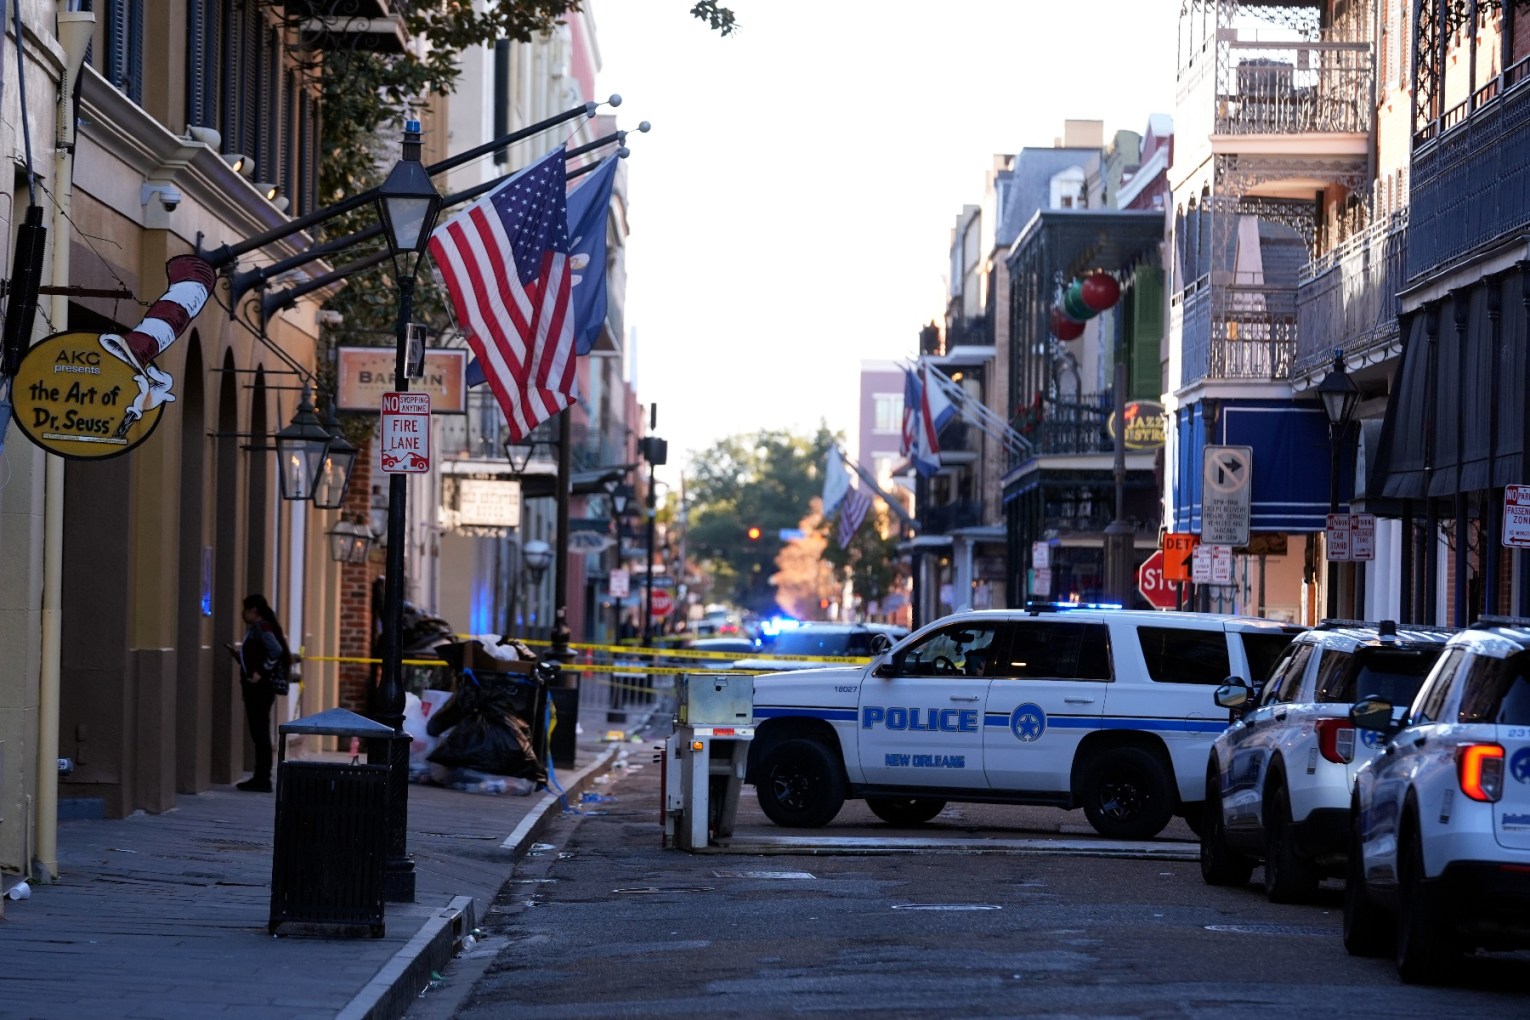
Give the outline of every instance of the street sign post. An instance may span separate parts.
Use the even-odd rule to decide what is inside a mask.
[[[630,576],[628,570],[621,568],[615,568],[610,571],[608,579],[609,594],[614,598],[627,598],[630,594]]]
[[[1252,448],[1247,446],[1205,446],[1203,460],[1202,513],[1201,542],[1212,545],[1247,546],[1250,535]]]
[[[425,392],[386,392],[382,397],[379,436],[379,454],[381,470],[386,473],[426,473],[430,467],[430,395]]]
[[[1509,547],[1520,548],[1530,548],[1530,485],[1520,484],[1512,484],[1505,487],[1502,535],[1502,544]]]
[[[666,588],[654,588],[651,593],[651,600],[649,611],[651,616],[658,619],[666,618],[673,610],[674,602],[672,594]]]
[[[1332,513],[1327,515],[1325,533],[1326,559],[1331,562],[1347,562],[1352,560],[1351,545],[1351,515]]]
[[[1176,605],[1176,595],[1173,584],[1165,577],[1165,556],[1162,550],[1158,550],[1148,557],[1138,569],[1137,580],[1139,591],[1149,604],[1158,609],[1173,609]]]

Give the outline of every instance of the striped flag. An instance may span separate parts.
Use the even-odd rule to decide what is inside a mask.
[[[850,491],[843,501],[838,521],[837,537],[841,549],[848,547],[862,523],[872,503],[872,497],[858,489]]]
[[[512,440],[518,440],[574,402],[575,380],[574,322],[569,307],[571,290],[564,153],[560,147],[519,173],[433,232],[429,247],[469,344],[505,414]]]

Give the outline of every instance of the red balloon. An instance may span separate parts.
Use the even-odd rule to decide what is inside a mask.
[[[1083,280],[1080,290],[1080,295],[1085,305],[1096,311],[1103,311],[1113,306],[1120,297],[1120,285],[1115,279],[1107,274],[1101,272],[1092,274]]]
[[[1084,323],[1075,321],[1067,316],[1055,305],[1051,311],[1051,325],[1052,331],[1059,340],[1068,341],[1077,339],[1084,333]]]

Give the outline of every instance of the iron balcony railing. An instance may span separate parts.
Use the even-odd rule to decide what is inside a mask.
[[[927,507],[921,516],[923,519],[921,533],[937,535],[947,534],[958,528],[978,526],[982,524],[982,506],[979,502],[967,500],[959,500],[948,504]]]
[[[1369,43],[1319,42],[1258,42],[1231,40],[1219,44],[1215,124],[1216,134],[1242,134],[1369,133],[1372,121],[1372,57]]]
[[[1471,99],[1450,110],[1417,135],[1411,163],[1410,222],[1407,249],[1407,275],[1412,280],[1510,234],[1530,228],[1530,100],[1530,61],[1527,57],[1477,91]]]
[[[1384,348],[1398,340],[1399,330],[1396,314],[1397,296],[1405,282],[1409,235],[1409,211],[1407,207],[1377,221],[1302,269],[1297,294],[1298,338],[1294,371],[1300,374],[1329,364],[1336,348],[1351,354],[1363,354]]]
[[[1171,312],[1171,326],[1178,325],[1181,342],[1181,386],[1202,379],[1278,381],[1289,379],[1296,354],[1298,330],[1295,288],[1249,283],[1212,283],[1209,276],[1178,296]]]
[[[1107,423],[1114,406],[1112,394],[1107,391],[1102,393],[1070,395],[1064,399],[1047,401],[1042,419],[1032,431],[1037,438],[1036,453],[1043,455],[1073,455],[1112,452],[1113,441],[1108,432]]]

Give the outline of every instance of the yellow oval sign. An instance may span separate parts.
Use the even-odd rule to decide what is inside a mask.
[[[1165,444],[1165,430],[1164,407],[1156,402],[1143,400],[1125,404],[1124,415],[1126,424],[1124,438],[1126,448],[1136,450],[1152,449]],[[1109,420],[1109,433],[1113,438],[1116,433],[1116,417],[1113,412]]]
[[[162,417],[163,403],[156,403],[137,414],[133,410],[143,376],[103,348],[98,333],[68,332],[50,335],[31,347],[24,357],[11,386],[14,422],[29,440],[50,453],[77,459],[104,459],[128,452],[149,437]]]

